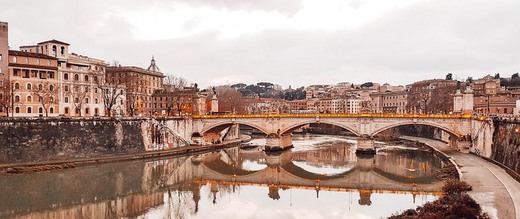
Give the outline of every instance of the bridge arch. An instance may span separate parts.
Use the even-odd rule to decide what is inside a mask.
[[[226,121],[227,122],[222,122],[216,123],[204,128],[201,132],[200,130],[200,134],[204,135],[207,132],[213,129],[217,129],[219,127],[224,127],[222,130],[232,125],[236,124],[249,126],[257,129],[262,132],[266,134],[266,135],[271,134],[267,129],[263,128],[263,127],[253,123],[242,121],[238,122]]]
[[[426,121],[400,121],[402,122],[398,122],[384,126],[378,128],[369,136],[373,137],[381,132],[382,132],[389,129],[405,125],[424,125],[433,127],[438,128],[449,133],[450,134],[459,137],[463,136],[461,133],[456,130],[449,127],[447,127],[439,123]]]
[[[309,120],[307,121],[299,122],[291,125],[286,128],[280,132],[282,134],[289,133],[302,126],[312,124],[320,124],[320,123],[332,125],[342,128],[352,133],[357,136],[360,136],[360,133],[353,128],[348,126],[348,125],[341,123],[329,121],[321,121]]]

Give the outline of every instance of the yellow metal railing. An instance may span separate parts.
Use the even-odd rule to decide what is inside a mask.
[[[473,115],[469,114],[400,114],[372,113],[350,114],[341,113],[337,114],[322,114],[318,113],[302,114],[295,114],[286,113],[282,114],[235,114],[213,115],[193,115],[193,119],[209,119],[232,118],[313,118],[317,117],[324,118],[423,118],[446,119],[471,119]]]

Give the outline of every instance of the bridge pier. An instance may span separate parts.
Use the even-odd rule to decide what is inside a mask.
[[[288,149],[293,147],[292,140],[292,134],[288,133],[289,134],[276,135],[278,134],[271,134],[267,136],[266,142],[265,151],[280,151]]]
[[[373,138],[366,136],[364,137],[359,137],[357,140],[357,148],[355,153],[358,155],[374,155],[376,152]]]
[[[284,151],[286,152],[272,154],[268,154],[265,157],[266,162],[269,167],[278,167],[289,162],[291,162],[291,159],[292,155],[290,151]]]
[[[375,166],[375,153],[373,154],[357,154],[357,159],[356,168],[360,170],[359,177],[359,183],[363,189],[359,190],[360,199],[358,200],[358,204],[363,205],[367,205],[367,206],[371,205],[372,183],[374,181],[372,172]]]

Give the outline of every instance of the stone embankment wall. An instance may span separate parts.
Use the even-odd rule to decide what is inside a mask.
[[[495,119],[493,125],[495,129],[493,136],[493,141],[491,159],[500,163],[508,167],[516,172],[520,174],[520,118],[507,118],[503,119]]]
[[[9,118],[0,120],[0,164],[26,162],[38,162],[80,158],[88,158],[116,154],[124,154],[141,152],[145,151],[143,144],[142,123],[148,122],[144,119],[103,119],[99,118],[91,119],[60,119],[56,118],[34,119]]]

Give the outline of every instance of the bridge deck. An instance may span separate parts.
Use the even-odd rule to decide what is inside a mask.
[[[420,118],[443,119],[471,119],[473,115],[469,114],[379,114],[373,113],[351,114],[347,113],[327,114],[316,113],[306,114],[300,114],[288,113],[286,114],[236,114],[214,115],[193,115],[193,119],[209,119],[232,118],[313,118],[317,117],[326,118]]]

